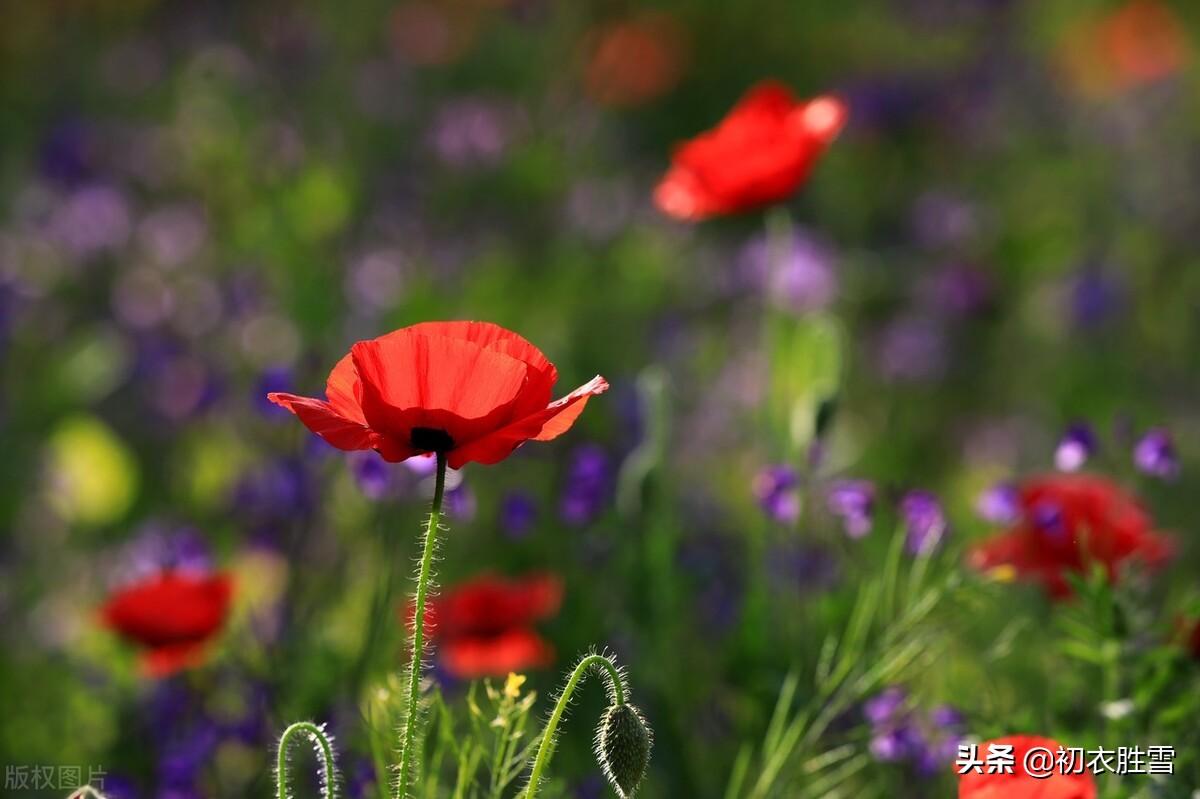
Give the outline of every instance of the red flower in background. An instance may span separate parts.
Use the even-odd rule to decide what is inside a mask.
[[[984,541],[973,549],[968,559],[974,568],[985,571],[1010,566],[1020,578],[1041,583],[1054,597],[1064,597],[1072,593],[1065,577],[1068,573],[1084,573],[1092,563],[1101,563],[1114,581],[1122,564],[1136,560],[1150,566],[1159,565],[1170,556],[1170,540],[1152,530],[1152,521],[1135,499],[1109,480],[1091,475],[1054,475],[1030,480],[1019,488],[1020,519],[1013,529]]]
[[[829,95],[798,102],[786,86],[770,80],[753,87],[715,128],[680,145],[673,154],[671,167],[655,189],[655,201],[661,210],[678,219],[692,220],[744,211],[786,199],[801,185],[819,157],[844,126],[849,111],[842,101]]]
[[[1168,5],[1156,0],[1133,0],[1100,16],[1085,18],[1070,30],[1061,45],[1061,59],[1068,79],[1082,94],[1103,97],[1170,78],[1186,69],[1192,60],[1192,46],[1186,27]]]
[[[283,393],[268,393],[269,400],[293,412],[311,430],[341,450],[374,449],[392,463],[418,454],[446,453],[449,467],[457,469],[471,461],[489,465],[501,461],[527,440],[550,440],[569,430],[591,396],[605,392],[609,384],[599,375],[561,399],[550,402],[558,371],[537,348],[515,333],[488,322],[424,322],[372,340],[357,342],[333,369],[326,384],[326,401]]]
[[[673,17],[657,12],[645,12],[598,28],[590,36],[590,54],[585,66],[584,81],[589,96],[598,104],[619,107],[632,107],[647,103],[667,92],[677,84],[682,74],[686,48],[682,31]]]
[[[1095,799],[1097,791],[1094,777],[1089,771],[1079,774],[1063,774],[1054,769],[1048,776],[1031,776],[1024,767],[1024,758],[1031,749],[1038,748],[1050,751],[1052,765],[1060,744],[1050,739],[1035,736],[1015,735],[992,740],[980,745],[979,752],[985,752],[989,744],[1013,746],[1014,763],[1013,774],[994,774],[969,772],[959,776],[958,799]]]
[[[127,640],[142,647],[141,664],[144,672],[151,676],[166,676],[202,661],[205,647],[218,634],[228,615],[233,586],[231,578],[224,574],[205,574],[168,570],[117,591],[111,596],[100,612],[104,622]]]
[[[532,629],[533,622],[555,615],[561,604],[563,591],[562,580],[552,575],[536,575],[514,580],[485,575],[453,587],[430,601],[426,615],[426,634],[439,640],[439,658],[448,672],[461,679],[473,679],[484,676],[501,676],[511,672],[550,665],[553,660],[553,648]],[[408,624],[412,624],[413,606],[407,608]]]

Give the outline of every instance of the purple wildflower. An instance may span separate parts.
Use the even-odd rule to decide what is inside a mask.
[[[992,486],[980,494],[975,505],[977,513],[985,520],[994,524],[1011,524],[1018,520],[1020,514],[1018,489],[1011,483],[1003,482]]]
[[[430,134],[432,148],[442,162],[454,167],[493,166],[500,163],[516,139],[523,120],[518,109],[495,101],[479,98],[464,98],[447,103],[436,115]]]
[[[1078,471],[1096,451],[1097,445],[1094,433],[1089,425],[1082,423],[1075,423],[1068,427],[1057,447],[1055,453],[1055,464],[1060,471],[1067,472]]]
[[[263,370],[256,383],[252,397],[256,409],[266,417],[278,419],[291,418],[291,414],[285,409],[266,399],[268,393],[277,392],[289,392],[295,389],[294,374],[288,366],[275,366]]]
[[[741,267],[751,282],[765,291],[771,302],[796,314],[810,313],[827,307],[835,300],[838,290],[838,281],[834,266],[835,257],[827,247],[805,232],[797,230],[781,252],[776,252],[777,245],[768,236],[760,236],[750,240],[743,248],[739,257]]]
[[[517,539],[523,538],[531,532],[537,521],[538,510],[535,498],[524,492],[512,491],[503,498],[500,509],[500,524],[508,538]]]
[[[477,507],[475,495],[465,481],[460,481],[457,485],[447,486],[445,494],[445,505],[447,514],[462,521],[468,521],[474,518]]]
[[[49,223],[51,237],[79,256],[87,256],[103,250],[113,249],[123,244],[130,234],[131,226],[131,213],[124,195],[114,188],[101,185],[93,185],[80,188],[67,197],[55,211]]]
[[[1136,444],[1134,450],[1134,461],[1138,470],[1145,474],[1168,480],[1174,479],[1179,476],[1180,465],[1172,437],[1165,428],[1155,428],[1148,431]]]
[[[916,729],[906,724],[888,728],[875,733],[872,737],[869,746],[871,752],[875,759],[881,762],[896,762],[908,759],[919,745],[919,741],[915,739],[919,734]]]
[[[908,694],[902,687],[894,686],[888,688],[865,702],[863,708],[865,718],[874,726],[890,725],[902,715],[909,700]]]
[[[931,279],[926,289],[929,301],[938,311],[961,318],[971,317],[981,313],[989,307],[995,294],[995,288],[989,275],[981,269],[965,264],[953,264],[942,269]]]
[[[353,453],[350,458],[351,471],[359,488],[365,496],[376,501],[384,499],[393,492],[396,486],[392,465],[383,460],[377,453],[369,452]]]
[[[1119,280],[1093,267],[1084,270],[1077,276],[1070,290],[1070,308],[1076,325],[1082,328],[1093,328],[1101,326],[1121,310],[1124,300],[1124,286]]]
[[[948,529],[947,521],[940,503],[933,494],[923,491],[911,491],[901,499],[900,510],[906,524],[907,549],[911,554],[919,555],[931,552],[940,544]]]
[[[928,192],[920,197],[913,206],[911,218],[914,236],[923,246],[931,248],[942,248],[960,244],[976,234],[980,226],[976,208],[961,198],[938,192]]]
[[[861,480],[840,480],[832,483],[829,487],[827,495],[827,506],[830,512],[841,519],[845,533],[850,538],[861,539],[871,531],[875,492],[874,487],[870,482]]]
[[[166,569],[172,569],[197,573],[205,573],[212,569],[213,563],[208,543],[196,529],[185,527],[177,527],[157,522],[150,522],[126,549],[123,558],[127,565],[127,577],[131,580],[138,580]]]
[[[583,525],[592,521],[599,515],[609,498],[612,480],[612,467],[610,458],[603,448],[594,444],[586,444],[577,448],[572,454],[567,470],[565,484],[560,502],[560,517],[570,525]]]
[[[798,489],[799,478],[795,469],[786,465],[773,465],[762,469],[754,479],[752,487],[761,508],[768,517],[777,522],[785,524],[795,523],[800,516],[801,504]]]
[[[947,356],[947,345],[944,332],[939,325],[932,320],[918,316],[907,316],[894,320],[886,326],[879,337],[876,354],[877,368],[884,379],[891,382],[919,382],[937,377],[945,370]]]

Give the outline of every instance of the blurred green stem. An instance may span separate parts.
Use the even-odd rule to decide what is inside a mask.
[[[593,654],[585,657],[577,664],[559,697],[543,733],[530,775],[528,787],[523,799],[535,799],[541,782],[542,775],[552,755],[555,744],[557,728],[569,704],[575,689],[590,670],[596,668],[603,669],[609,678],[614,705],[623,705],[625,700],[624,689],[620,673],[611,659],[605,655]]]
[[[419,712],[420,684],[424,655],[426,602],[442,508],[447,464],[445,454],[438,452],[437,459],[435,489],[430,513],[423,541],[423,551],[418,574],[414,613],[412,623],[411,655],[407,704],[402,742],[400,768],[395,792],[396,799],[409,799],[409,784],[419,781],[419,776],[414,780],[413,775],[417,768],[415,753],[420,716]]]

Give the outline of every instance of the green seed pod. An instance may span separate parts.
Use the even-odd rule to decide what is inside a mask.
[[[649,761],[652,742],[652,734],[641,713],[635,706],[628,704],[614,704],[605,711],[597,728],[595,742],[595,755],[607,779],[620,799],[631,799],[643,778]]]

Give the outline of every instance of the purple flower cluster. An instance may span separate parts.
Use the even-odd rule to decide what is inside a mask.
[[[761,509],[771,520],[784,524],[793,524],[799,519],[801,508],[801,501],[799,493],[799,476],[795,469],[786,465],[773,465],[764,468],[755,477],[752,486],[753,491]]]
[[[948,705],[941,705],[923,714],[913,707],[908,693],[901,687],[891,687],[864,703],[863,714],[871,728],[870,750],[876,761],[908,764],[919,776],[930,777],[946,769],[954,760],[958,745],[964,734],[964,718],[958,710]]]
[[[842,521],[844,531],[849,538],[859,539],[864,537],[871,531],[875,498],[875,487],[869,482],[861,480],[839,480],[830,484],[826,498],[828,510]]]
[[[1165,480],[1172,480],[1179,476],[1180,464],[1173,438],[1165,427],[1152,427],[1134,444],[1132,456],[1135,468],[1143,474]],[[1073,472],[1082,468],[1098,449],[1097,437],[1089,424],[1079,422],[1068,426],[1055,451],[1055,465],[1060,471]],[[1117,433],[1118,439],[1127,441],[1131,433],[1129,422],[1118,420]]]
[[[234,678],[227,682],[223,699],[231,705],[217,710],[209,706],[205,696],[182,680],[163,681],[156,685],[142,709],[142,722],[156,758],[156,767],[153,780],[158,790],[144,794],[182,799],[205,796],[205,779],[220,746],[233,742],[252,747],[264,747],[272,732],[267,716],[268,692],[262,685]]]

